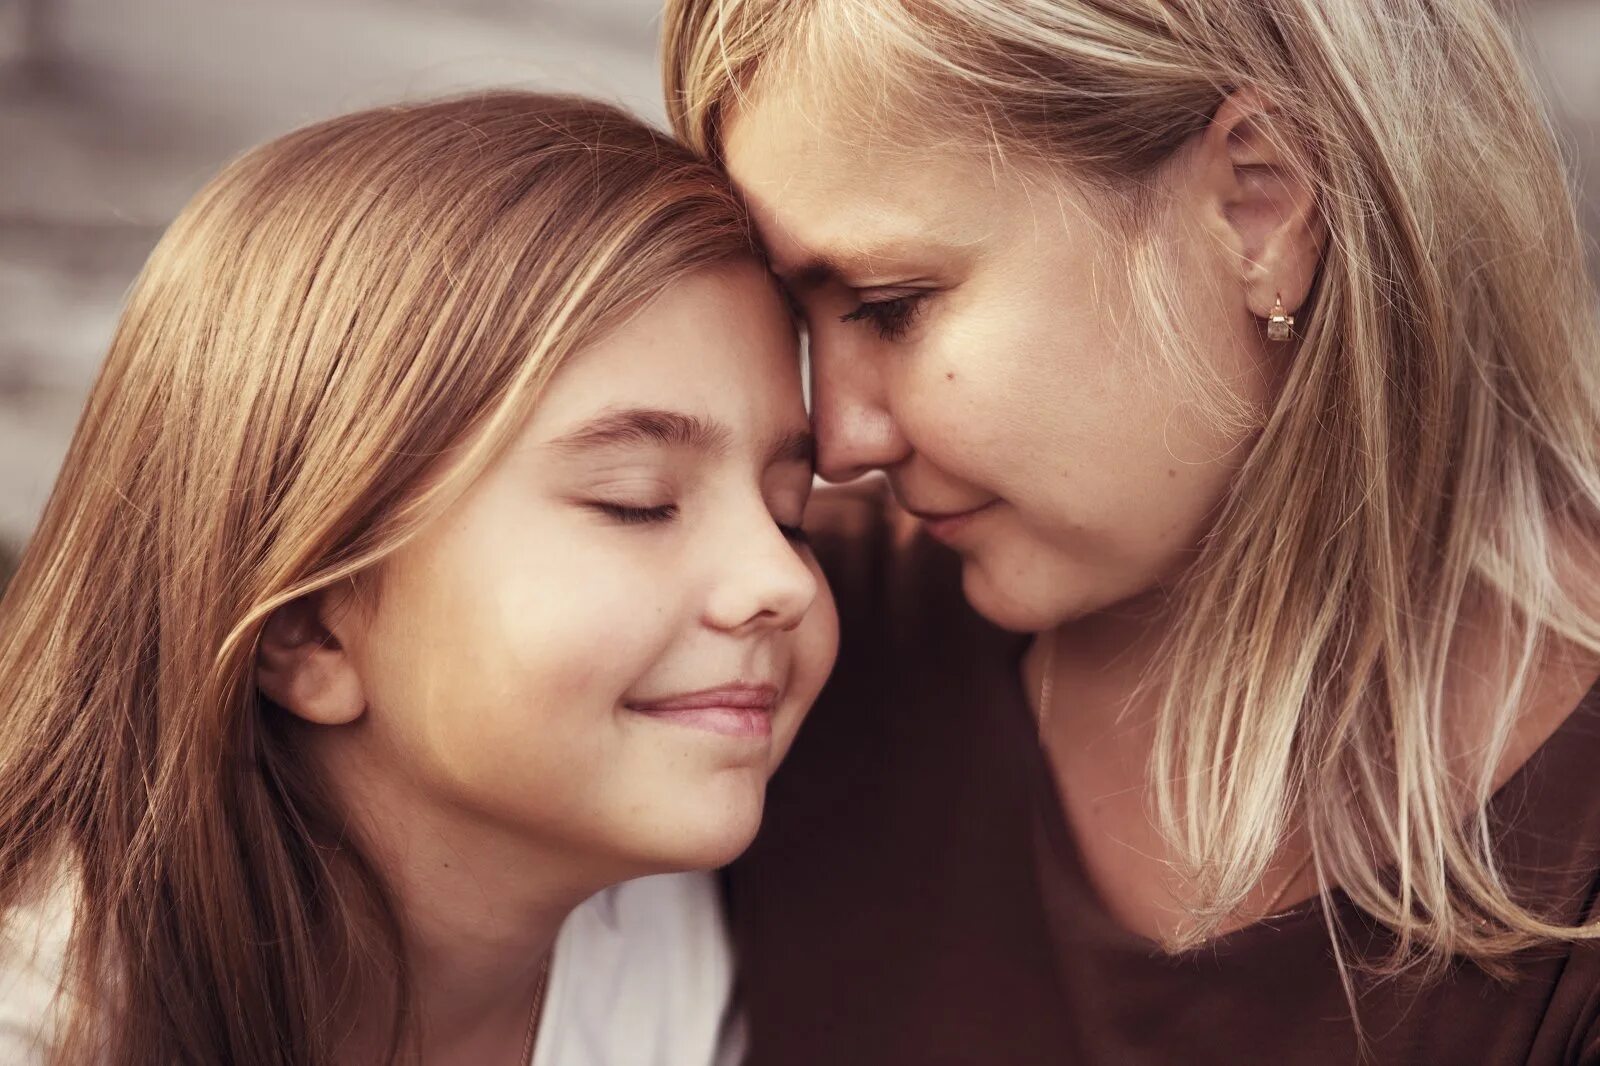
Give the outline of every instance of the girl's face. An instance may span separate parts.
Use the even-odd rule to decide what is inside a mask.
[[[555,377],[516,442],[454,507],[386,564],[375,598],[331,616],[329,627],[359,679],[363,703],[355,720],[325,731],[323,764],[360,803],[385,805],[371,816],[460,827],[463,846],[487,824],[607,881],[662,870],[718,866],[740,853],[758,828],[766,785],[833,664],[838,628],[830,592],[798,531],[812,482],[811,444],[791,323],[767,275],[753,262],[707,271],[674,285],[630,322],[574,357]]]
[[[774,267],[805,315],[810,337],[819,473],[835,481],[883,469],[899,501],[963,557],[965,594],[980,612],[1004,627],[1035,632],[1134,597],[1175,572],[1203,535],[1208,518],[1249,447],[1249,433],[1223,425],[1153,349],[1152,335],[1181,330],[1246,404],[1260,405],[1269,395],[1274,369],[1240,279],[1240,229],[1255,227],[1248,188],[1232,201],[1234,168],[1225,153],[1249,150],[1243,138],[1222,138],[1221,162],[1202,151],[1183,157],[1162,176],[1165,212],[1151,227],[1177,259],[1178,309],[1149,332],[1139,327],[1156,311],[1141,306],[1124,265],[1125,250],[1082,189],[1060,175],[946,147],[921,151],[867,133],[778,87],[743,105],[728,125],[724,146],[728,166],[755,215]]]

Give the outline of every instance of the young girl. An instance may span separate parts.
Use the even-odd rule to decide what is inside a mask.
[[[729,878],[755,1064],[1096,1063],[1600,1063],[1600,343],[1570,195],[1557,152],[1501,13],[1483,0],[670,0],[665,19],[668,104],[682,137],[728,167],[808,324],[820,472],[838,481],[879,469],[920,536],[897,530],[874,487],[821,545],[850,638],[800,754],[775,781],[762,836]]]
[[[719,866],[746,847],[761,816],[764,788],[833,661],[833,607],[798,530],[813,470],[791,320],[754,254],[739,206],[719,177],[664,137],[611,108],[570,99],[508,93],[344,116],[284,137],[230,166],[177,219],[138,281],[43,520],[0,610],[0,900],[7,909],[0,977],[0,1058],[9,1063],[426,1063],[689,1066],[712,1061],[730,980],[714,894],[704,879],[639,876]]]

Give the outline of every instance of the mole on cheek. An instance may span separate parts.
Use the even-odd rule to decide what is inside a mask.
[[[948,371],[945,376],[947,381],[953,381],[955,378],[955,373],[952,371]]]

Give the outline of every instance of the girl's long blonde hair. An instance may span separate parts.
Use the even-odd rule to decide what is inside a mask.
[[[679,136],[715,159],[727,117],[749,97],[795,78],[894,141],[883,122],[916,123],[988,150],[1052,163],[1138,213],[1149,178],[1236,88],[1258,89],[1316,191],[1329,243],[1283,388],[1180,593],[1187,600],[1165,664],[1152,782],[1158,816],[1201,895],[1185,946],[1210,936],[1242,906],[1298,818],[1313,841],[1319,878],[1396,931],[1397,949],[1380,970],[1467,956],[1501,971],[1510,953],[1548,938],[1596,937],[1600,927],[1569,928],[1524,905],[1496,861],[1487,801],[1534,665],[1558,643],[1600,652],[1594,583],[1600,539],[1600,345],[1571,196],[1552,135],[1506,27],[1486,0],[668,0],[664,47],[667,106]],[[1488,619],[1500,662],[1484,661],[1493,722],[1463,762],[1445,684],[1465,619]],[[1136,225],[1130,226],[1138,283],[1160,300],[1160,236]]]
[[[298,131],[244,156],[204,189],[173,224],[137,280],[47,508],[0,610],[0,909],[21,903],[65,863],[82,884],[69,957],[71,1013],[57,1048],[63,1063],[331,1064],[353,979],[395,974],[396,1021],[390,1055],[404,1046],[406,987],[397,918],[324,793],[297,760],[281,711],[262,700],[252,680],[258,632],[278,605],[370,572],[495,455],[562,361],[691,271],[754,252],[742,210],[721,176],[666,137],[611,107],[569,98],[508,92],[353,114]]]

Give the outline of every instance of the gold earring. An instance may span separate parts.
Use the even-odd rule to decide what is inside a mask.
[[[1280,342],[1290,339],[1294,322],[1294,317],[1286,313],[1281,303],[1281,294],[1276,294],[1273,308],[1269,315],[1267,322],[1267,336],[1269,340]]]

